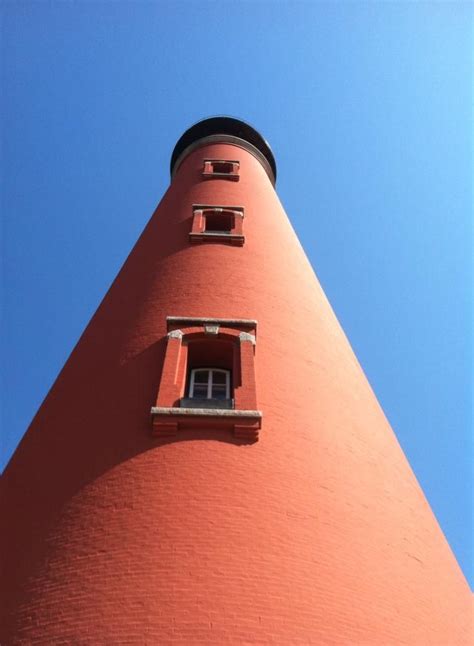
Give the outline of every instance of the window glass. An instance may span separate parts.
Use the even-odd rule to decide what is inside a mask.
[[[227,381],[227,372],[213,370],[213,385],[220,384],[226,385]]]
[[[195,370],[194,373],[194,383],[197,384],[205,384],[207,385],[209,378],[209,370]]]
[[[193,392],[192,396],[195,398],[203,399],[208,398],[208,385],[206,384],[194,384]]]
[[[215,384],[212,388],[212,398],[215,399],[226,399],[227,397],[226,386],[215,386]]]

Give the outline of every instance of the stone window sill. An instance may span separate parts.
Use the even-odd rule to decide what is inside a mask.
[[[202,177],[205,179],[227,179],[233,181],[239,181],[239,174],[235,173],[208,172],[204,171],[202,173]]]
[[[189,238],[191,243],[214,242],[222,242],[237,246],[243,246],[245,239],[244,235],[221,232],[189,232]]]

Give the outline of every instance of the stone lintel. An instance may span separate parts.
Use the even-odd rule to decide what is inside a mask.
[[[206,204],[192,204],[193,211],[202,211],[200,210],[209,211],[207,210],[218,212],[229,211],[239,215],[243,216],[244,212],[244,206],[227,206],[219,204],[212,204],[214,205]]]
[[[204,326],[214,326],[227,327],[256,329],[258,321],[249,319],[232,319],[222,318],[200,317],[188,317],[168,316],[166,319],[168,328],[171,326],[179,325],[183,327]]]

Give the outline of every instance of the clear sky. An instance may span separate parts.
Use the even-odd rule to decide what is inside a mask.
[[[310,260],[463,569],[472,584],[472,419],[471,415],[472,177],[472,4],[459,2],[434,3],[181,1],[168,2],[3,2],[1,128],[3,140],[2,193],[2,465],[8,460],[73,347],[167,187],[169,159],[174,144],[185,129],[206,115],[227,114],[249,121],[269,139],[278,165],[277,190]]]

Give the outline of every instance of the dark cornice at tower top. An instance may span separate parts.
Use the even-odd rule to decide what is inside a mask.
[[[171,156],[170,171],[172,177],[185,156],[198,146],[208,142],[219,141],[221,136],[223,141],[240,145],[250,150],[260,160],[272,182],[275,183],[276,177],[276,165],[274,156],[269,145],[259,132],[247,123],[235,118],[224,116],[218,116],[205,119],[198,122],[185,131],[178,141]]]

